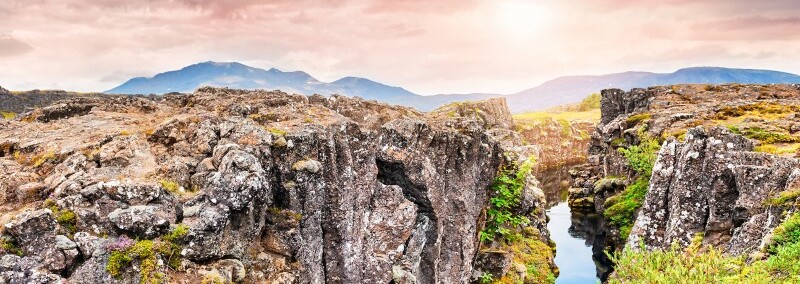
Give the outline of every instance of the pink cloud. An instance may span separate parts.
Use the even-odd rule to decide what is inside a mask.
[[[286,70],[304,70],[324,80],[334,80],[341,76],[354,75],[405,87],[424,94],[464,92],[512,92],[531,87],[547,79],[563,75],[608,73],[642,68],[671,69],[692,65],[758,66],[800,73],[800,63],[792,59],[800,57],[798,25],[800,2],[785,0],[762,1],[684,0],[646,1],[620,0],[599,1],[591,0],[445,0],[441,1],[409,0],[384,1],[374,0],[237,0],[223,1],[201,0],[3,0],[0,5],[0,36],[0,84],[13,89],[40,85],[87,91],[107,89],[122,82],[127,75],[152,74],[207,60],[231,60],[265,68],[275,67]],[[550,16],[540,20],[505,21],[497,6],[504,1],[533,3],[549,11]],[[526,25],[539,25],[526,32]]]

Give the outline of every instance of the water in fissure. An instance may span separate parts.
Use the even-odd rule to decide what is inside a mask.
[[[591,210],[583,212],[571,209],[566,202],[567,191],[571,183],[571,178],[568,173],[569,166],[559,168],[536,173],[548,201],[548,208],[547,213],[549,220],[547,225],[551,239],[556,243],[556,251],[555,262],[559,269],[560,273],[556,280],[556,284],[571,284],[598,283],[608,275],[609,269],[609,262],[602,251],[605,239],[602,227],[602,218]]]

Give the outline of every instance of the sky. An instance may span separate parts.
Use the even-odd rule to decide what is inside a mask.
[[[769,69],[800,74],[800,1],[792,0],[471,0],[264,0],[167,0],[0,0],[0,86],[13,90],[44,89],[62,89],[78,91],[103,91],[114,87],[134,76],[149,76],[204,61],[235,61],[259,68],[277,68],[284,71],[302,70],[323,81],[332,81],[345,76],[363,77],[423,94],[476,93],[515,93],[559,76],[602,74],[629,71],[671,72],[683,67],[710,66]]]

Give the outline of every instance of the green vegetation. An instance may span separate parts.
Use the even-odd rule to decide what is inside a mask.
[[[781,206],[792,205],[797,199],[800,195],[800,189],[791,189],[778,193],[778,196],[768,199],[766,202],[767,205],[777,206]]]
[[[48,162],[54,162],[58,159],[53,150],[49,150],[37,156],[32,159],[32,166],[36,168],[40,167],[44,164]]]
[[[642,206],[649,184],[651,174],[660,145],[657,140],[646,136],[644,133],[640,133],[641,141],[639,145],[633,145],[627,148],[619,148],[618,151],[628,160],[628,164],[638,175],[634,182],[630,184],[620,193],[607,199],[604,204],[605,210],[603,214],[613,225],[619,228],[620,232],[620,239],[625,240],[629,234],[635,220],[636,211]]]
[[[56,221],[65,231],[66,229],[66,234],[71,238],[77,231],[77,216],[74,212],[70,210],[65,208],[60,208],[53,199],[48,199],[44,201],[43,205],[51,210]]]
[[[800,153],[800,143],[793,143],[789,144],[767,144],[756,146],[754,150],[757,152],[761,152],[768,153],[776,155],[791,154],[796,154]]]
[[[171,180],[161,179],[159,182],[162,188],[163,188],[169,192],[176,194],[180,194],[180,185],[176,182]]]
[[[0,252],[4,253],[13,254],[20,256],[24,256],[24,253],[11,238],[7,237],[3,236],[5,237],[0,237]]]
[[[670,249],[649,251],[642,249],[638,251],[626,249],[619,255],[612,258],[616,264],[616,274],[610,279],[609,283],[720,283],[798,283],[800,279],[800,214],[793,214],[773,232],[772,242],[767,250],[769,254],[766,259],[755,259],[748,262],[746,256],[729,256],[712,247],[700,249],[701,239],[696,238],[690,246],[682,250],[677,245],[673,245]]]
[[[513,163],[500,169],[492,187],[495,192],[494,196],[490,199],[491,206],[487,211],[486,227],[480,233],[480,242],[492,242],[498,245],[500,250],[509,252],[512,256],[512,262],[526,267],[526,274],[521,274],[512,268],[506,275],[498,276],[483,274],[478,281],[482,283],[554,283],[555,277],[549,265],[553,255],[553,250],[549,245],[541,240],[541,232],[534,228],[529,226],[530,221],[527,217],[516,213],[519,206],[527,176],[536,162],[532,159],[524,162],[520,165]]]
[[[572,131],[572,127],[570,123],[570,122],[565,119],[558,119],[557,122],[561,125],[562,129],[562,133],[564,136],[568,136],[570,135]]]
[[[223,277],[219,274],[215,272],[209,272],[202,278],[201,283],[202,284],[228,284],[228,281]]]
[[[626,119],[626,123],[630,126],[631,125],[635,125],[641,122],[647,121],[651,119],[652,115],[649,113],[638,113],[640,114],[635,114],[630,116]]]
[[[8,111],[0,111],[0,117],[1,115],[4,119],[9,120],[13,119],[16,117],[16,113]]]
[[[490,199],[491,206],[487,211],[487,226],[480,233],[480,237],[481,241],[489,241],[499,237],[508,242],[513,242],[519,239],[521,236],[516,228],[529,224],[530,220],[524,216],[517,215],[512,211],[519,206],[522,192],[527,175],[531,170],[534,164],[533,160],[529,160],[518,166],[515,164],[503,167],[499,172],[492,187],[495,192],[495,196]]]
[[[181,263],[180,251],[182,247],[176,242],[188,234],[189,228],[181,223],[164,236],[162,236],[160,241],[148,240],[140,240],[135,242],[132,246],[120,248],[111,252],[105,269],[114,277],[121,277],[126,268],[130,267],[132,262],[138,261],[140,280],[139,284],[150,284],[163,283],[166,274],[157,271],[159,264],[159,257],[167,262],[168,267],[174,269],[178,269]]]
[[[593,93],[582,100],[578,105],[578,111],[587,111],[600,108],[601,95],[598,93]]]
[[[745,129],[738,131],[744,136],[753,139],[758,140],[766,144],[781,143],[791,143],[800,142],[800,137],[798,137],[783,133],[773,132],[761,128],[755,127]]]
[[[561,112],[549,111],[541,111],[518,114],[513,115],[514,120],[527,121],[538,121],[546,119],[562,120],[571,121],[599,121],[600,117],[600,112],[598,108],[594,110],[584,111],[565,111]]]
[[[275,128],[268,128],[267,130],[271,133],[277,136],[284,136],[288,133],[286,131],[281,129]]]
[[[493,276],[491,273],[485,272],[480,276],[479,281],[482,284],[489,284],[493,282],[494,280]]]

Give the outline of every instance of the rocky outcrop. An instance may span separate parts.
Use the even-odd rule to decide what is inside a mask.
[[[191,95],[171,94],[157,100],[134,97],[79,98],[32,111],[0,130],[0,186],[6,194],[0,211],[6,224],[3,262],[32,264],[0,266],[5,282],[135,283],[152,280],[185,283],[220,281],[259,283],[462,283],[474,281],[488,268],[479,261],[486,253],[478,239],[492,192],[491,186],[501,166],[526,158],[530,151],[509,128],[514,124],[502,99],[441,109],[429,114],[355,98],[289,95],[279,92],[203,88]],[[530,239],[547,244],[543,196],[532,177],[527,177],[518,213],[529,217]],[[537,264],[552,267],[552,252]],[[20,187],[24,192],[41,191],[19,199]],[[506,265],[500,271],[513,269]]]
[[[799,172],[796,146],[800,139],[792,130],[798,123],[795,113],[800,106],[800,89],[795,85],[772,85],[768,86],[731,84],[715,86],[697,85],[681,85],[635,89],[628,92],[617,90],[603,90],[601,99],[602,119],[593,136],[589,151],[588,163],[574,170],[575,183],[569,197],[575,206],[586,206],[590,197],[595,210],[609,218],[608,207],[627,197],[627,207],[619,206],[612,214],[620,214],[619,207],[630,211],[633,222],[629,236],[620,228],[610,224],[605,227],[609,237],[603,246],[620,248],[624,243],[638,249],[640,242],[647,248],[666,248],[675,243],[687,246],[696,235],[704,235],[703,244],[711,245],[733,254],[746,254],[762,248],[768,240],[771,230],[781,222],[788,205],[771,202],[777,196],[796,188]],[[632,184],[649,177],[649,183],[640,200]],[[649,158],[655,159],[650,176],[636,170]],[[654,143],[661,148],[650,158],[643,149],[645,143]],[[620,148],[635,151],[639,160],[631,162],[620,152]]]

